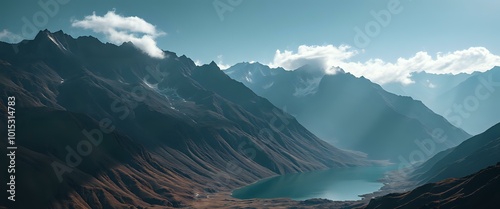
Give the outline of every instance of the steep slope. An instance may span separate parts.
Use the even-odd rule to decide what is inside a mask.
[[[456,178],[465,176],[471,174],[500,161],[500,124],[497,124],[486,131],[465,141],[458,146],[444,152],[444,154],[439,154],[415,169],[410,180],[418,182],[420,184],[439,181],[448,178]]]
[[[296,117],[298,121],[318,136],[339,147],[361,151],[367,154],[370,159],[388,159],[398,163],[402,160],[424,160],[440,151],[455,146],[470,136],[460,129],[455,128],[442,117],[431,111],[420,102],[409,97],[397,96],[387,92],[377,85],[364,78],[357,78],[338,69],[336,75],[325,75],[322,71],[311,66],[304,66],[293,71],[286,71],[280,68],[272,69],[258,63],[240,63],[230,68],[224,72],[234,79],[243,83],[259,95],[268,99],[274,104]],[[422,142],[432,142],[434,149],[427,152],[421,151]],[[416,157],[410,154],[416,151],[422,153]],[[441,140],[444,136],[447,140]]]
[[[102,138],[94,136],[94,141],[82,134],[82,130],[102,130],[98,122],[82,114],[74,113],[42,107],[37,108],[17,108],[17,120],[16,181],[16,203],[12,203],[3,197],[0,204],[12,208],[72,208],[109,208],[124,207],[128,205],[145,206],[158,205],[171,206],[182,206],[181,200],[191,199],[188,195],[191,191],[175,181],[183,182],[183,184],[193,187],[199,184],[168,169],[169,165],[161,165],[140,145],[121,133],[113,131],[108,134],[103,134]],[[2,149],[1,154],[5,155],[6,150]],[[6,145],[2,140],[2,147]]]
[[[18,182],[27,182],[18,188],[28,197],[35,196],[45,189],[47,195],[28,201],[15,203],[26,207],[48,205],[53,208],[163,207],[177,207],[185,205],[206,193],[229,190],[271,175],[347,166],[368,165],[368,161],[358,155],[338,149],[322,141],[298,123],[294,118],[222,73],[214,63],[198,67],[187,57],[165,51],[166,59],[153,59],[142,53],[129,42],[119,46],[103,43],[92,37],[73,38],[61,32],[42,31],[32,40],[18,44],[15,52],[12,45],[2,43],[0,51],[0,97],[15,96],[19,115],[18,142],[20,160]],[[57,162],[67,166],[71,148],[83,154],[81,163],[71,166],[73,172],[65,173],[61,182],[53,170],[52,163]],[[88,153],[84,146],[90,138],[103,138],[102,144],[94,147]],[[6,104],[2,100],[0,125],[6,125]],[[32,172],[38,172],[38,180],[29,181]],[[0,205],[7,204],[3,198]],[[7,134],[1,128],[1,134]]]
[[[435,183],[427,184],[405,193],[396,193],[373,199],[370,202],[365,208],[369,209],[382,208],[440,208],[444,209],[449,208],[496,208],[500,203],[500,192],[498,189],[500,186],[500,162],[495,166],[491,166],[471,175],[462,178],[454,179],[448,179]]]

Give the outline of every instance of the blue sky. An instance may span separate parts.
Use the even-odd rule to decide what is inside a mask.
[[[33,17],[47,14],[48,20],[44,23],[36,25],[36,29],[62,30],[73,36],[93,35],[105,42],[110,40],[104,34],[72,25],[73,21],[81,20],[94,12],[98,16],[103,16],[109,11],[114,11],[118,15],[125,17],[136,16],[155,26],[157,30],[167,34],[153,37],[159,48],[183,54],[202,63],[209,63],[212,59],[223,65],[230,65],[244,61],[257,61],[265,64],[288,65],[284,60],[276,61],[276,50],[289,51],[292,55],[297,52],[299,46],[332,46],[336,49],[344,44],[351,47],[346,50],[340,50],[340,53],[355,51],[355,55],[349,56],[347,61],[364,63],[378,59],[386,63],[397,64],[399,57],[410,60],[420,52],[424,52],[436,59],[438,51],[445,54],[476,47],[482,47],[494,55],[500,54],[500,46],[498,36],[500,29],[500,2],[492,0],[467,1],[463,0],[443,0],[439,1],[423,0],[341,0],[335,1],[319,0],[315,1],[295,0],[212,0],[205,1],[183,0],[152,1],[110,0],[103,1],[51,0],[42,0],[38,2],[58,3],[58,9],[51,17],[37,2],[28,0],[12,1],[2,2],[0,28],[0,41],[16,40],[20,37],[32,40],[34,33],[23,33],[22,28],[25,24],[23,18],[33,23]],[[365,26],[376,23],[380,30],[373,32],[367,45],[361,46],[355,42],[356,28],[366,32]],[[372,13],[383,13],[388,11],[392,18],[383,26]],[[397,5],[397,13],[391,13],[388,4]],[[336,59],[326,58],[330,60],[329,64],[336,65]],[[214,4],[221,10],[225,8],[225,12],[218,12]],[[315,59],[307,56],[302,60]],[[331,53],[328,49],[323,53]],[[288,63],[292,68],[296,65]],[[497,57],[493,57],[494,63]]]

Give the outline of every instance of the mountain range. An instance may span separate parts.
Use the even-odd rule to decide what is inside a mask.
[[[332,70],[335,74],[325,74],[323,70],[307,65],[291,71],[287,71],[282,68],[273,68],[257,63],[239,63],[224,71],[230,77],[243,83],[255,92],[296,117],[299,122],[319,137],[339,147],[364,152],[371,159],[385,160],[386,159],[399,163],[403,160],[422,161],[432,156],[438,152],[456,146],[471,135],[452,125],[443,117],[435,113],[419,101],[406,96],[400,96],[387,92],[380,86],[363,77],[358,78],[338,68]],[[433,149],[414,158],[409,155],[415,151],[419,151],[428,141],[432,141]],[[439,135],[444,135],[447,140],[438,140]]]
[[[397,83],[392,83],[384,84],[382,88],[399,95],[410,96],[421,101],[427,106],[435,112],[442,115],[454,125],[463,129],[469,133],[475,135],[483,132],[492,126],[500,122],[500,111],[492,111],[500,105],[500,68],[498,66],[484,72],[475,72],[471,74],[467,74],[463,73],[454,75],[450,74],[432,74],[423,72],[412,74],[413,84],[404,85]]]
[[[438,153],[428,160],[420,164],[414,164],[403,166],[400,165],[398,169],[390,172],[381,180],[385,183],[378,195],[392,192],[405,191],[413,188],[422,186],[430,190],[426,191],[433,194],[433,186],[423,186],[427,184],[439,184],[453,181],[456,179],[471,175],[475,175],[483,169],[496,164],[500,161],[500,123],[481,133],[466,140],[457,146]],[[488,185],[475,184],[470,186],[478,188]],[[419,192],[425,192],[425,189],[419,188]]]
[[[13,206],[1,199],[0,204],[18,208],[121,208],[183,207],[214,192],[227,191],[273,175],[339,167],[369,165],[373,163],[357,153],[339,149],[321,140],[305,128],[292,116],[276,107],[267,100],[258,96],[242,84],[231,79],[219,69],[215,63],[198,66],[189,58],[165,51],[165,59],[152,58],[143,53],[130,43],[125,43],[119,46],[102,42],[91,36],[74,38],[60,31],[53,33],[44,29],[32,40],[26,40],[16,44],[0,43],[0,94],[3,99],[14,95],[16,102],[17,134],[16,138],[18,175],[18,199]],[[5,103],[0,103],[1,115],[0,126],[6,126],[7,111]],[[2,172],[1,179],[7,179],[6,172]],[[2,158],[2,164],[7,164],[6,158]],[[5,129],[1,129],[1,134],[6,135]],[[2,139],[1,146],[8,146]]]
[[[412,77],[420,86],[392,84],[380,86],[363,77],[358,78],[339,68],[331,68],[328,73],[314,66],[306,65],[292,71],[254,63],[239,63],[223,71],[214,63],[198,66],[188,57],[164,50],[164,59],[152,58],[129,42],[118,45],[102,42],[91,36],[74,38],[61,31],[53,32],[45,30],[39,32],[33,40],[25,40],[17,44],[0,43],[0,98],[15,97],[15,111],[9,110],[5,100],[0,101],[0,126],[7,127],[7,115],[15,115],[16,136],[15,140],[16,202],[0,199],[0,208],[289,208],[486,208],[498,205],[500,169],[500,126],[496,109],[498,102],[497,80],[500,67],[481,73],[450,75],[415,73]],[[371,196],[359,201],[350,201],[270,199],[235,200],[228,195],[232,190],[271,176],[328,169],[387,164],[380,160],[388,160],[400,166],[398,170],[386,174],[384,181],[389,179],[380,192],[384,196]],[[468,112],[467,118],[455,108],[449,112],[447,107],[461,104]],[[12,150],[0,149],[0,155],[9,156]],[[0,179],[8,179],[9,174],[5,169],[0,175]],[[2,166],[12,163],[5,157],[0,159]],[[0,146],[7,147],[9,142],[1,139]],[[0,135],[7,135],[7,130],[0,128]],[[474,134],[469,136],[461,127]]]
[[[500,123],[480,134],[472,137],[466,140],[456,147],[440,152],[424,163],[416,167],[409,172],[403,171],[408,174],[403,181],[408,181],[418,188],[402,193],[394,193],[372,199],[366,208],[495,208],[499,203],[500,194],[497,189],[500,182]],[[385,188],[400,184],[402,182],[394,182],[394,176],[401,175],[401,169],[390,173],[387,177],[392,179],[391,183],[387,184]]]

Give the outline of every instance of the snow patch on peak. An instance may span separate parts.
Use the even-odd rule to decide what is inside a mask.
[[[69,51],[64,47],[65,46],[61,43],[50,34],[49,33],[48,37],[59,49],[65,51]]]
[[[143,83],[150,88],[158,92],[158,83],[154,84],[149,83],[145,80],[147,79],[143,79]]]
[[[245,76],[246,81],[250,83],[252,83],[253,82],[251,77],[247,76]]]
[[[297,88],[296,86],[293,96],[299,97],[303,97],[309,95],[314,94],[317,92],[319,85],[320,82],[322,78],[322,76],[314,78],[305,80],[301,78]]]
[[[249,71],[245,77],[245,78],[247,82],[252,83],[253,82],[252,77],[252,72]]]

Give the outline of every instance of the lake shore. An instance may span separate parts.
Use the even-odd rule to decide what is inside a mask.
[[[391,193],[402,192],[411,187],[410,183],[393,179],[395,171],[387,171],[385,176],[377,180],[383,184],[382,188],[374,192],[360,195],[361,200],[355,200],[337,201],[320,198],[313,198],[305,200],[295,200],[288,198],[263,198],[239,199],[232,196],[232,191],[219,192],[212,194],[199,196],[192,202],[188,208],[230,208],[234,209],[243,208],[305,208],[303,209],[312,208],[362,208],[368,204],[371,199]]]
[[[231,192],[220,192],[212,195],[206,196],[208,197],[199,198],[192,202],[191,206],[187,208],[200,209],[225,208],[237,209],[250,208],[274,208],[278,209],[295,208],[301,208],[305,209],[314,208],[347,208],[360,208],[364,207],[369,202],[364,199],[357,201],[333,201],[325,199],[312,199],[301,201],[297,201],[290,199],[286,198],[264,199],[250,199],[244,200],[238,199],[231,197]]]

